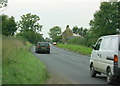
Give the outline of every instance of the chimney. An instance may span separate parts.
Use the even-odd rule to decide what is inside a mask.
[[[69,28],[69,25],[67,25],[66,28]]]

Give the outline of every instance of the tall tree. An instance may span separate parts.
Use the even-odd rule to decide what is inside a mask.
[[[16,25],[17,27],[17,25],[15,21],[13,16],[9,17],[6,15],[1,15],[0,17],[2,17],[2,35],[11,36],[13,36],[15,32],[17,29]]]
[[[76,26],[74,26],[72,30],[73,32],[73,33],[77,34],[78,33],[78,29],[80,29]]]
[[[26,39],[33,44],[35,44],[40,41],[44,41],[44,39],[42,35],[43,34],[37,33],[33,32],[35,31],[30,30],[28,31],[24,31],[24,33],[17,33],[18,38],[20,36]]]
[[[62,38],[58,36],[60,36],[62,32],[60,27],[59,26],[55,26],[51,28],[48,34],[49,34],[50,38],[52,38],[54,42],[55,41],[57,40],[58,42],[58,38]]]
[[[84,37],[85,37],[88,32],[88,29],[84,28],[83,27],[79,28],[76,26],[74,27],[73,27],[72,31],[74,32],[72,33],[78,34]]]
[[[22,32],[26,31],[31,30],[35,32],[37,32],[41,31],[42,25],[39,24],[39,20],[40,20],[39,16],[31,14],[32,13],[27,13],[29,14],[23,15],[22,14],[21,19],[18,23],[18,27],[21,29],[21,33]]]
[[[118,33],[117,30],[118,28],[120,30],[119,26],[120,28],[120,21],[119,16],[120,18],[120,14],[118,10],[119,5],[118,7],[118,2],[102,2],[100,8],[101,9],[97,11],[94,15],[94,19],[90,21],[91,30],[92,34],[94,34],[95,37],[97,37],[105,35],[109,35]]]
[[[82,27],[78,29],[78,34],[82,36],[83,36],[83,29],[84,31],[83,27]]]
[[[31,14],[32,13],[29,13],[21,16],[21,20],[18,22],[18,26],[20,30],[20,33],[17,34],[17,36],[23,36],[21,37],[25,38],[30,42],[35,44],[36,42],[40,41],[44,41],[44,39],[42,35],[41,33],[40,35],[41,28],[42,30],[42,25],[39,24],[39,20],[40,20],[39,16]]]

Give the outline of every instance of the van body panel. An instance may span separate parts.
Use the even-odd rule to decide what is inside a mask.
[[[96,71],[106,74],[106,73],[108,66],[111,70],[112,75],[115,76],[120,76],[120,35],[111,35],[107,36],[104,36],[99,38],[95,45],[95,47],[100,39],[102,40],[100,45],[99,50],[95,50],[94,48],[91,54],[90,64],[92,61],[93,63],[93,65]],[[117,55],[118,57],[118,62],[114,62],[114,56]]]

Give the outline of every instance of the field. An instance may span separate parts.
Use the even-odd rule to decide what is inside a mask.
[[[57,46],[57,47],[70,50],[71,51],[79,53],[85,55],[90,55],[92,50],[93,49],[85,46],[80,45],[68,44],[59,44],[55,46]]]
[[[36,58],[29,52],[29,48],[31,45],[30,43],[16,38],[13,38],[3,37],[2,42],[2,61],[3,63],[2,68],[3,66],[2,73],[2,83],[5,84],[44,84],[46,81],[48,77],[48,75],[47,70],[45,66],[41,61]]]

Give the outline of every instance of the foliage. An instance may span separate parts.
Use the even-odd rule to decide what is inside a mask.
[[[36,33],[34,31],[30,30],[29,31],[25,31],[22,33],[18,33],[17,36],[21,36],[26,39],[30,42],[34,44],[35,44],[39,41],[44,41],[44,37],[43,39],[42,34]]]
[[[78,34],[84,37],[85,37],[88,31],[88,29],[84,28],[83,27],[79,28],[76,26],[74,27],[73,27],[72,31],[74,32],[72,33]]]
[[[97,40],[97,38],[91,38],[87,37],[85,38],[78,37],[74,37],[76,38],[73,38],[67,41],[68,44],[74,44],[81,45],[85,46],[90,47],[94,44],[95,44],[95,43]]]
[[[53,41],[58,42],[60,42],[61,44],[62,39],[62,35],[58,36],[57,35]]]
[[[88,46],[89,46],[93,45],[100,36],[110,35],[114,35],[115,34],[120,33],[120,9],[119,11],[120,2],[102,2],[100,8],[100,10],[96,11],[96,14],[95,12],[93,20],[90,21],[90,30],[86,29],[81,27],[81,28],[76,27],[78,26],[73,27],[73,32],[78,34],[78,33],[84,38],[74,38],[69,40],[68,43],[75,44],[83,45]]]
[[[3,15],[0,16],[1,17],[2,17],[2,30],[2,34],[8,36],[13,36],[16,30],[17,30],[17,26],[16,28],[17,24],[15,22],[14,17],[13,16],[9,17],[8,16],[3,14]],[[0,19],[1,19],[1,18],[0,18]]]
[[[42,30],[42,25],[41,25],[37,22],[40,20],[39,16],[35,15],[30,14],[32,13],[27,13],[29,14],[23,15],[22,14],[21,19],[18,23],[18,27],[20,28],[20,33],[17,34],[17,36],[21,36],[26,39],[30,42],[34,44],[35,44],[39,41],[44,41],[44,37],[43,39],[42,34],[40,34],[41,28]]]
[[[32,45],[28,42],[21,40],[16,39],[18,38],[3,37],[2,42],[3,42],[2,51],[2,69],[3,67],[2,72],[2,84],[44,84],[46,80],[48,77],[47,70],[44,64],[38,59],[33,56],[28,50],[31,46]]]
[[[45,42],[51,42],[52,40],[50,38],[46,37],[45,40]]]
[[[72,51],[75,52],[86,55],[90,55],[92,50],[93,49],[85,46],[80,45],[66,44],[57,44],[56,46],[60,48],[67,49]]]
[[[72,33],[78,34],[78,29],[80,29],[76,26],[74,26],[72,30],[74,32]]]
[[[42,25],[41,25],[37,22],[40,20],[39,16],[31,14],[32,13],[27,13],[29,14],[23,15],[22,14],[21,19],[18,23],[18,27],[19,27],[21,32],[27,31],[30,30],[34,30],[32,31],[37,32],[41,31]]]
[[[50,38],[54,39],[52,40],[57,42],[61,40],[61,34],[62,32],[60,27],[59,26],[55,26],[51,28],[48,34],[49,34]]]
[[[102,2],[100,8],[100,10],[96,11],[96,13],[94,15],[94,19],[90,21],[91,31],[91,35],[92,33],[94,37],[98,37],[106,35],[110,35],[117,34],[118,32],[119,29],[120,31],[120,23],[119,16],[120,18],[120,13],[118,13],[118,3],[116,2]]]

